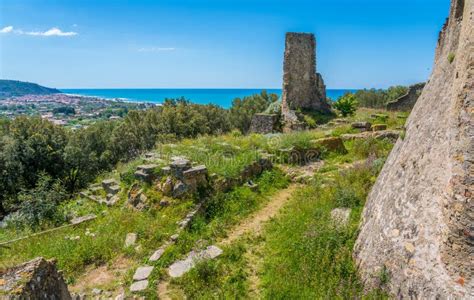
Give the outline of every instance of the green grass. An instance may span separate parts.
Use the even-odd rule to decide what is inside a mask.
[[[372,166],[365,166],[352,170],[348,170],[337,175],[335,179],[336,184],[331,186],[322,186],[321,180],[299,191],[290,201],[288,205],[279,218],[270,224],[267,229],[264,259],[264,273],[262,279],[265,299],[328,299],[339,298],[350,299],[357,298],[363,295],[363,287],[358,277],[356,267],[352,257],[352,251],[355,241],[361,213],[366,196],[375,179],[375,174]],[[332,209],[343,206],[352,208],[349,225],[342,227],[337,226],[331,221],[330,213]]]
[[[279,190],[285,188],[290,181],[278,168],[264,173],[254,182],[259,185],[258,192],[254,192],[244,186],[238,187],[227,193],[218,194],[209,199],[202,213],[198,215],[192,223],[190,229],[182,233],[177,243],[169,248],[157,263],[149,286],[153,286],[163,276],[165,268],[175,261],[181,258],[198,245],[202,247],[213,244],[220,238],[225,237],[228,229],[267,203],[272,195]],[[177,285],[190,296],[201,298],[209,298],[205,295],[224,295],[228,296],[240,294],[245,291],[240,289],[246,286],[245,277],[239,268],[244,269],[241,246],[233,245],[224,249],[224,254],[217,260],[200,264],[197,269],[187,274],[183,279],[173,280],[172,284]],[[155,297],[155,290],[152,288],[142,295],[151,298]],[[203,272],[211,272],[213,276],[201,276]],[[205,291],[199,289],[207,287]]]
[[[84,223],[74,227],[70,227],[33,237],[8,245],[8,248],[0,248],[1,263],[0,268],[11,266],[40,256],[57,259],[59,269],[63,270],[69,283],[74,283],[76,277],[82,273],[87,265],[99,265],[107,262],[120,255],[124,255],[134,259],[139,259],[161,245],[164,239],[173,234],[176,228],[176,222],[184,216],[192,203],[187,200],[177,205],[158,210],[152,209],[146,212],[137,212],[126,209],[117,208],[101,209],[96,220]],[[136,232],[138,236],[138,244],[142,246],[140,251],[124,248],[125,237],[128,232]],[[85,234],[87,227],[96,237],[89,236]],[[77,237],[81,237],[77,240],[71,240],[67,237]]]
[[[316,180],[315,184],[300,190],[282,215],[270,225],[266,237],[266,269],[263,279],[265,286],[265,296],[269,298],[334,296],[341,297],[360,294],[361,286],[356,276],[350,256],[362,207],[368,190],[375,179],[374,170],[379,170],[393,145],[385,141],[345,141],[348,154],[326,153],[324,157],[325,165],[320,171],[321,177],[334,179],[322,186],[323,180]],[[127,190],[135,180],[133,176],[136,166],[146,162],[142,157],[129,162],[119,164],[115,170],[98,176],[96,182],[109,178],[121,179],[122,192],[120,202],[113,207],[107,207],[88,200],[75,198],[62,204],[60,209],[65,216],[79,216],[93,213],[99,216],[96,220],[26,239],[0,248],[0,269],[20,263],[38,256],[57,259],[59,268],[63,271],[68,282],[73,284],[88,266],[110,263],[115,257],[126,256],[135,265],[146,263],[150,254],[164,243],[177,229],[177,221],[182,219],[198,199],[194,196],[181,200],[173,200],[169,207],[161,208],[157,205],[162,196],[153,185],[141,185],[152,204],[149,210],[137,212],[124,207]],[[269,136],[255,135],[244,136],[234,133],[216,137],[206,136],[160,146],[154,151],[163,155],[163,161],[156,161],[160,167],[166,165],[171,156],[184,156],[198,164],[205,164],[210,172],[225,177],[235,177],[248,165],[260,157],[262,152],[278,154],[279,150],[294,147],[305,149],[313,147],[312,140],[331,135],[336,136],[353,131],[348,124],[334,128],[331,133],[324,129]],[[244,186],[237,187],[226,193],[216,193],[206,200],[203,212],[197,215],[190,228],[182,233],[177,243],[171,247],[155,265],[148,290],[143,294],[149,298],[156,298],[156,284],[169,264],[182,257],[198,244],[211,245],[224,236],[231,227],[264,205],[275,192],[286,187],[289,181],[281,171],[276,169],[266,172],[254,181],[259,185],[257,193]],[[249,264],[243,255],[253,242],[241,241],[224,249],[224,254],[217,260],[199,265],[182,279],[174,282],[191,298],[242,298],[248,294],[248,275],[243,271]],[[351,225],[344,229],[336,230],[330,225],[328,218],[330,210],[338,205],[352,208]],[[370,176],[366,173],[340,175],[338,169],[340,165],[367,158],[371,156]],[[0,242],[31,234],[31,230],[0,229]],[[141,250],[123,249],[125,237],[128,232],[137,232]],[[385,121],[391,129],[404,124],[405,116],[399,117],[400,113],[383,112],[389,116]],[[382,111],[360,110],[349,120],[371,120],[370,115]],[[131,284],[132,268],[125,278],[125,285]],[[85,234],[87,228],[96,236],[92,237]],[[79,235],[79,240],[67,239]],[[328,281],[321,282],[326,276]]]

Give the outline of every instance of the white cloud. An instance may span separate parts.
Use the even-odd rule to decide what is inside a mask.
[[[3,28],[0,30],[0,33],[9,33],[13,31],[13,26],[7,26]]]
[[[139,48],[138,51],[141,52],[154,52],[169,51],[173,51],[177,49],[173,47],[145,47],[143,48]]]
[[[21,35],[40,36],[50,37],[51,36],[73,36],[77,35],[77,33],[72,31],[68,32],[64,32],[58,28],[54,27],[46,31],[24,31],[21,29],[14,29],[13,26],[7,26],[0,30],[0,33],[12,33]]]

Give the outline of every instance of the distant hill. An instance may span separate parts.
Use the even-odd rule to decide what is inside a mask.
[[[58,93],[62,93],[59,90],[51,88],[44,87],[34,83],[24,82],[13,80],[0,80],[0,99],[2,99],[14,96],[21,96],[30,94],[43,95]]]

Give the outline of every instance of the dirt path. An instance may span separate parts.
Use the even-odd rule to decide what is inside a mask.
[[[297,188],[301,186],[298,184],[290,184],[287,188],[280,191],[273,195],[270,200],[265,206],[248,217],[231,229],[227,237],[217,243],[218,246],[224,245],[228,245],[247,234],[250,234],[254,237],[259,236],[265,223],[277,215],[279,211]],[[258,275],[259,261],[257,253],[259,248],[258,244],[255,249],[249,250],[246,254],[248,260],[256,263],[251,263],[249,272],[251,285],[250,289],[252,295],[259,295],[259,279]],[[159,299],[173,299],[174,292],[180,292],[170,288],[168,280],[159,281],[158,288],[157,288]]]
[[[287,188],[280,191],[271,197],[271,200],[261,209],[248,217],[229,231],[229,233],[227,237],[218,243],[218,245],[226,245],[230,244],[239,238],[248,233],[252,233],[254,235],[259,235],[263,227],[264,223],[274,217],[284,205],[289,198],[292,194],[299,186],[298,184],[291,184]]]

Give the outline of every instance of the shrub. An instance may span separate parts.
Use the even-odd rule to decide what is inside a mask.
[[[345,117],[349,115],[353,115],[357,108],[358,103],[353,93],[349,93],[341,97],[334,103],[334,107],[341,113],[343,117]]]
[[[455,54],[453,53],[449,53],[447,58],[449,63],[451,64],[454,60],[455,58]]]
[[[18,197],[20,203],[18,213],[22,217],[23,221],[15,226],[19,227],[27,226],[32,228],[36,228],[43,225],[47,222],[55,225],[64,221],[63,216],[59,213],[58,204],[66,198],[66,194],[63,189],[59,181],[53,181],[50,176],[41,175],[35,188],[30,190],[21,191]]]

